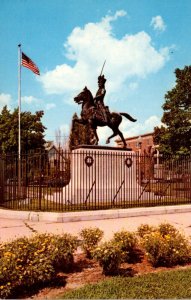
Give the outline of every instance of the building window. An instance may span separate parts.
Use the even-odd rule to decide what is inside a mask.
[[[55,158],[54,160],[54,167],[57,167],[58,166],[58,162]]]

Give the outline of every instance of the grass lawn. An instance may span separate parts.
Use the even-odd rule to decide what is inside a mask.
[[[59,299],[120,299],[124,298],[139,299],[164,299],[173,298],[177,299],[184,298],[191,298],[191,267],[179,270],[163,271],[163,272],[147,274],[135,277],[114,277],[110,279],[101,282],[97,284],[89,284],[79,289],[69,292],[65,293],[63,296],[59,296]]]
[[[156,206],[173,205],[190,204],[190,198],[178,197],[173,197],[175,196],[170,197],[166,196],[167,197],[162,197],[158,196],[158,198],[154,199],[146,199],[148,200],[140,199],[133,199],[125,201],[115,202],[109,201],[111,202],[99,202],[99,206],[95,203],[88,202],[87,205],[82,201],[78,204],[67,204],[69,203],[63,204],[62,196],[63,197],[62,193],[59,195],[57,195],[57,201],[50,201],[50,198],[46,199],[45,200],[44,195],[41,199],[38,194],[35,198],[35,193],[31,196],[32,200],[28,202],[24,200],[26,199],[20,200],[16,199],[8,200],[1,204],[0,208],[31,211],[29,210],[38,211],[47,211],[58,212],[81,211],[92,210],[103,209],[101,210],[108,209],[133,208],[136,207],[149,207]],[[45,193],[45,192],[42,188],[42,192]]]

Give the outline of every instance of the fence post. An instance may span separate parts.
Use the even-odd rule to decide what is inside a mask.
[[[41,208],[42,206],[41,207],[42,202],[41,204],[42,200],[42,178],[43,180],[42,175],[42,149],[40,152],[40,165],[39,163],[40,167],[40,173],[39,188],[39,209],[41,212]]]
[[[4,183],[5,185],[4,180],[4,161],[1,156],[0,161],[0,203],[3,203],[4,201],[4,185],[5,187]]]

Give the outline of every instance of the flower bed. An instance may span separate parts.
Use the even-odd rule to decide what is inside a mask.
[[[163,223],[156,227],[152,227],[145,224],[138,227],[137,232],[130,232],[123,230],[115,233],[112,239],[106,242],[102,242],[103,232],[98,228],[85,228],[79,233],[82,239],[80,244],[77,237],[69,234],[56,235],[52,234],[36,234],[31,238],[20,238],[12,242],[0,244],[0,298],[17,298],[21,296],[23,291],[32,290],[33,287],[39,287],[47,285],[54,280],[58,273],[61,272],[65,274],[75,272],[75,270],[82,271],[79,261],[74,261],[74,256],[76,253],[77,247],[81,246],[87,259],[87,254],[90,254],[91,260],[85,262],[90,266],[92,264],[99,264],[100,272],[102,268],[103,276],[110,275],[122,275],[122,271],[125,276],[133,276],[133,272],[126,271],[130,268],[136,272],[141,267],[141,263],[148,266],[148,262],[152,270],[161,266],[164,268],[182,264],[189,264],[191,261],[191,251],[190,242],[186,237],[170,224]],[[139,263],[136,263],[135,254],[139,257]]]

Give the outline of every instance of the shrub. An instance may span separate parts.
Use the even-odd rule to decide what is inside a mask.
[[[156,230],[155,227],[151,226],[147,224],[141,224],[137,229],[137,233],[139,237],[143,238],[144,236],[145,235],[155,231]]]
[[[82,243],[81,245],[83,249],[85,252],[87,258],[92,258],[92,251],[96,248],[98,244],[101,240],[103,236],[103,231],[96,227],[92,228],[91,227],[89,228],[85,228],[81,230],[80,235],[82,239]]]
[[[74,259],[73,255],[75,250],[77,250],[78,245],[79,245],[77,237],[64,233],[66,234],[60,235],[55,235],[53,236],[51,241],[53,245],[54,248],[59,250],[54,252],[53,263],[53,265],[56,271],[66,271],[70,270],[71,266],[73,265]]]
[[[117,243],[114,244],[112,241],[108,241],[101,244],[100,247],[98,247],[94,250],[93,255],[94,258],[98,261],[100,265],[103,269],[103,273],[106,275],[114,275],[118,273],[120,263],[121,263],[122,258],[121,254],[121,250]]]
[[[58,235],[44,234],[36,235],[31,238],[20,238],[10,243],[5,243],[0,246],[0,298],[8,298],[21,288],[26,289],[34,285],[36,286],[51,281],[55,276],[56,272],[60,269],[68,269],[68,268],[73,260],[73,253],[77,247],[77,238],[68,234]]]
[[[178,232],[173,232],[173,234],[167,234],[165,235],[160,233],[160,231],[156,231],[151,233],[143,236],[143,245],[145,249],[148,259],[152,264],[154,266],[172,266],[174,265],[186,263],[190,261],[190,257],[191,251],[189,243],[187,239],[181,234],[177,231]]]
[[[114,233],[113,242],[113,243],[117,243],[121,251],[122,259],[122,261],[126,262],[130,262],[135,258],[137,251],[137,246],[138,242],[137,238],[134,233],[129,232],[124,230]]]
[[[177,233],[178,232],[176,228],[172,225],[168,223],[161,223],[157,228],[157,229],[163,237],[166,235],[173,235]]]

